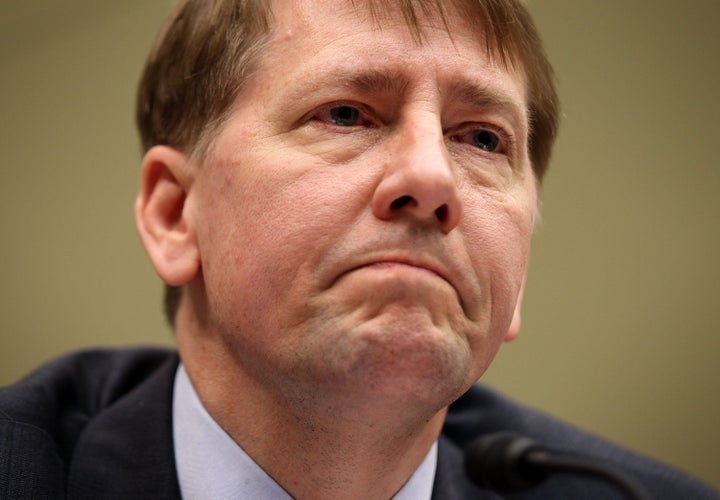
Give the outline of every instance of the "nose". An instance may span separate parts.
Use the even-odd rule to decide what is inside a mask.
[[[372,210],[375,216],[382,220],[389,220],[405,217],[410,217],[435,224],[446,234],[453,230],[460,222],[462,207],[459,195],[456,175],[445,145],[442,131],[439,125],[420,127],[415,123],[398,132],[388,139],[389,145],[385,160],[386,164],[383,176],[374,191],[372,201]]]

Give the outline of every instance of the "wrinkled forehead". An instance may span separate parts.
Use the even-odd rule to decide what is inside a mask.
[[[483,0],[275,0],[273,7],[300,20],[309,20],[318,13],[323,11],[344,12],[370,22],[378,29],[397,26],[401,24],[406,27],[414,42],[421,45],[425,42],[428,30],[443,29],[452,40],[454,32],[460,31],[475,33],[488,59],[496,62],[506,69],[522,72],[524,66],[521,46],[523,43],[521,30],[514,21],[512,2],[502,2]]]
[[[381,29],[388,24],[393,26],[403,22],[418,43],[423,43],[427,28],[444,29],[451,36],[454,29],[463,28],[470,28],[475,30],[479,37],[485,37],[484,31],[480,27],[485,23],[474,23],[465,16],[472,6],[477,6],[477,1],[455,0],[407,0],[403,1],[359,0],[350,0],[349,2],[358,15],[369,16],[377,28]]]

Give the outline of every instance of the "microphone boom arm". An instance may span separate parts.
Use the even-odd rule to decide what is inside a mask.
[[[629,497],[638,500],[649,500],[649,497],[640,484],[623,472],[612,466],[595,459],[568,455],[552,452],[532,439],[507,432],[500,432],[492,434],[480,436],[468,445],[465,450],[465,469],[467,474],[475,484],[498,491],[517,491],[530,488],[541,483],[551,474],[560,473],[578,474],[606,480],[623,490]]]
[[[614,484],[627,493],[629,497],[638,500],[650,500],[643,488],[632,478],[617,468],[602,463],[598,461],[579,457],[568,457],[551,453],[537,449],[529,452],[525,458],[526,464],[541,468],[549,473],[571,473],[602,478]]]

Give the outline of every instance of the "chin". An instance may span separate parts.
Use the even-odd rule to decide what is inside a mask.
[[[369,325],[345,337],[346,342],[341,342],[326,353],[328,361],[337,369],[336,375],[340,375],[339,379],[345,378],[355,395],[385,403],[399,404],[406,408],[412,407],[423,408],[429,411],[438,411],[461,395],[474,381],[471,376],[472,356],[467,344],[456,332],[431,325],[413,329],[411,322],[404,321],[402,326],[392,325]]]

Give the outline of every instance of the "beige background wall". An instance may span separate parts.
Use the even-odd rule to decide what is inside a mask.
[[[555,160],[545,186],[544,223],[537,234],[526,298],[523,334],[515,343],[505,346],[485,380],[510,395],[591,430],[685,468],[720,487],[720,399],[718,395],[720,371],[720,167],[717,150],[720,140],[720,31],[720,1],[692,0],[680,4],[669,0],[535,0],[530,2],[557,69],[565,116]],[[160,313],[161,288],[135,236],[131,209],[138,177],[139,153],[132,121],[133,93],[144,56],[171,1],[0,0],[0,361],[0,384],[10,383],[42,361],[76,347],[172,342]]]

